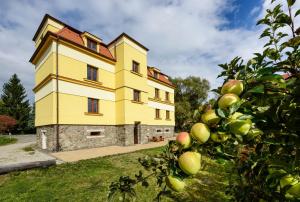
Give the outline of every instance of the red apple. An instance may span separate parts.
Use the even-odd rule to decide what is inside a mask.
[[[240,101],[240,98],[235,94],[229,93],[224,95],[219,99],[218,104],[219,108],[223,109],[226,108],[230,107],[230,106],[239,101]]]
[[[203,114],[202,113],[201,119],[203,122],[204,123],[208,125],[214,125],[219,124],[217,123],[221,120],[220,119],[215,112],[215,110],[213,109],[211,109],[207,111]]]
[[[189,134],[190,133],[185,132],[180,132],[177,136],[176,138],[176,142],[180,145],[185,149],[191,146],[191,138]]]
[[[232,94],[240,95],[243,91],[244,87],[242,81],[236,80],[229,80],[229,81],[225,83],[222,87],[221,92],[221,94],[234,93]]]
[[[177,177],[170,175],[166,177],[165,182],[166,180],[166,185],[171,189],[175,191],[179,192],[183,190],[184,190],[185,186],[186,185],[184,181]]]
[[[207,125],[203,123],[197,123],[193,125],[191,129],[191,134],[192,138],[194,138],[198,143],[202,144],[204,143],[209,139],[210,135],[210,131]]]
[[[197,152],[185,152],[180,156],[178,160],[179,166],[183,172],[189,175],[193,175],[197,173],[200,169],[201,165],[201,154],[200,154]]]

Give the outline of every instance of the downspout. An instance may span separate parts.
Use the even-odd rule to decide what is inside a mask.
[[[58,47],[59,37],[58,35],[56,42],[56,151],[58,152],[60,150],[59,139],[59,90],[58,73]]]

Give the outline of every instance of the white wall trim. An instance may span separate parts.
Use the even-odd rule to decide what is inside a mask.
[[[154,87],[154,88],[158,88],[159,89],[167,92],[175,94],[174,93],[174,89],[168,87],[158,83],[151,80],[147,80],[148,85]]]
[[[90,87],[72,83],[64,81],[59,80],[59,93],[88,97],[102,100],[115,101],[115,94],[116,93],[103,90]],[[35,102],[36,102],[52,92],[56,92],[56,80],[52,79],[48,84],[35,93]]]
[[[160,103],[151,101],[148,101],[148,106],[152,108],[158,109],[171,111],[175,111],[175,107],[170,105]]]

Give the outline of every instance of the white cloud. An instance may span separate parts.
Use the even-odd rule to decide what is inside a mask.
[[[1,70],[0,77],[0,86],[12,73],[17,73],[22,80],[31,98],[33,97],[31,90],[34,85],[34,68],[28,61],[34,50],[34,45],[31,39],[44,14],[48,13],[67,23],[81,30],[87,30],[97,35],[108,42],[121,33],[125,32],[132,36],[150,49],[148,61],[149,65],[156,66],[162,69],[162,71],[172,76],[181,76],[196,75],[209,80],[214,88],[223,81],[215,79],[219,71],[217,64],[227,62],[237,55],[247,58],[251,57],[252,53],[260,50],[262,42],[258,40],[259,30],[233,29],[223,27],[229,23],[222,14],[226,11],[233,9],[234,0],[168,0],[164,1],[158,0],[149,1],[133,0],[125,0],[121,1],[115,0],[87,0],[83,2],[79,0],[73,1],[69,0],[37,1],[22,0],[18,1],[11,0],[2,2],[0,9],[0,66]]]

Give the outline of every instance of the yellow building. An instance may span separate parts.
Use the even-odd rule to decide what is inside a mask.
[[[103,43],[102,39],[86,31],[82,32],[46,14],[33,37],[36,49],[29,61],[35,66],[35,99],[36,115],[35,124],[37,128],[38,145],[43,149],[53,151],[66,150],[113,145],[129,145],[146,143],[155,138],[161,138],[173,136],[175,123],[174,112],[174,87],[168,76],[164,74],[157,68],[147,66],[147,57],[148,49],[127,34],[123,33],[108,44]]]

